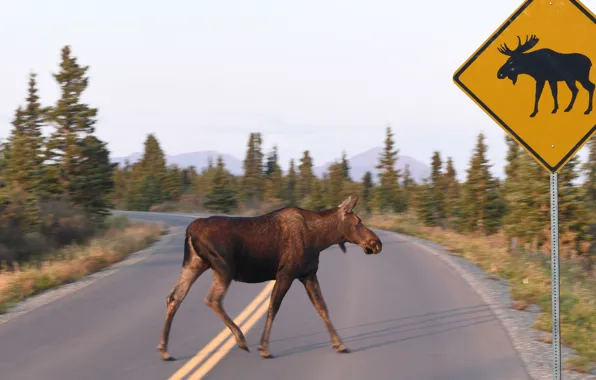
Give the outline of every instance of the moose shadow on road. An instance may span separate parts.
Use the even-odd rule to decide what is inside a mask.
[[[336,328],[343,340],[350,348],[352,352],[360,352],[375,348],[392,345],[402,342],[444,333],[449,331],[467,328],[473,326],[487,323],[498,320],[487,303],[473,306],[409,316],[350,326]],[[316,332],[271,340],[271,343],[292,340],[296,340],[312,336],[321,336],[320,341],[279,352],[276,356],[280,358],[319,349],[326,349],[330,347],[330,341],[326,330],[320,330]],[[367,340],[373,340],[371,344],[362,345],[354,344]],[[350,334],[351,331],[363,329],[368,331]]]

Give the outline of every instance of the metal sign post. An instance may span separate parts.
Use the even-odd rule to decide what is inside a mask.
[[[553,380],[561,380],[561,361],[560,338],[560,311],[559,307],[560,303],[559,254],[559,239],[558,216],[558,173],[551,173],[550,175],[551,233],[551,242],[552,290],[552,330]]]
[[[552,264],[552,326],[553,380],[561,380],[560,303],[559,240],[558,219],[558,173],[566,164],[596,132],[596,105],[592,99],[596,82],[596,20],[596,16],[579,0],[525,0],[481,46],[458,68],[453,77],[455,84],[467,95],[550,174]],[[587,92],[580,103],[576,97],[578,89],[574,82],[579,82]],[[547,100],[541,97],[546,84],[550,86],[552,98]]]

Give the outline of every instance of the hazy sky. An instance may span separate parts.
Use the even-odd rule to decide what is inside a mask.
[[[147,133],[155,133],[167,154],[213,149],[243,158],[249,132],[262,131],[266,150],[278,143],[283,168],[291,157],[299,158],[303,150],[310,149],[317,165],[338,157],[344,148],[350,156],[383,143],[386,123],[392,124],[399,152],[429,163],[433,149],[453,158],[462,177],[479,131],[485,133],[490,146],[489,157],[496,164],[495,173],[500,174],[505,153],[504,132],[454,84],[451,77],[460,64],[521,4],[520,0],[481,1],[471,0],[382,1],[378,0],[221,1],[83,0],[0,0],[0,78],[0,137],[7,136],[15,107],[24,102],[28,72],[37,72],[42,100],[47,106],[56,100],[59,90],[51,75],[58,67],[61,48],[68,43],[81,64],[90,66],[90,85],[84,100],[99,108],[98,136],[107,141],[114,157],[141,150]],[[584,4],[596,12],[596,0],[584,0]]]

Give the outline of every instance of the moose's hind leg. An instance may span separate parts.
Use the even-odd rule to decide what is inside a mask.
[[[248,352],[250,351],[243,333],[225,311],[222,304],[223,299],[231,282],[231,279],[229,275],[222,274],[214,270],[213,273],[214,275],[212,284],[208,294],[204,301],[206,305],[210,307],[224,322],[225,324],[235,336],[238,347]]]
[[[269,340],[272,324],[286,294],[290,288],[294,278],[286,274],[278,274],[271,296],[269,306],[268,313],[265,325],[261,338],[261,342],[259,347],[260,355],[264,358],[273,358],[275,357],[269,353]]]
[[[572,94],[572,97],[568,106],[564,111],[565,112],[569,112],[573,107],[579,90],[578,89],[575,83],[575,80],[566,80],[566,83],[570,90]]]
[[[589,95],[588,107],[584,113],[586,115],[591,113],[593,105],[593,99],[595,88],[596,87],[589,79],[585,79],[581,81],[580,82],[584,88],[588,91]]]
[[[173,360],[167,349],[171,325],[175,314],[188,293],[192,285],[201,274],[210,268],[208,264],[196,255],[183,267],[176,284],[166,300],[167,308],[165,322],[162,331],[160,343],[157,348],[160,353],[163,360]]]

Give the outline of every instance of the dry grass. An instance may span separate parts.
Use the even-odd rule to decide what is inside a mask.
[[[366,220],[366,224],[375,228],[395,231],[408,235],[423,238],[441,245],[450,251],[478,265],[487,273],[489,278],[504,278],[508,280],[514,301],[511,307],[522,311],[532,304],[538,305],[541,311],[534,327],[544,331],[551,331],[551,274],[550,259],[547,246],[540,252],[518,250],[513,253],[508,249],[508,242],[504,235],[498,234],[489,237],[471,234],[465,235],[435,227],[427,227],[422,225],[414,215],[373,215]],[[561,295],[560,302],[562,343],[572,348],[581,356],[568,363],[571,369],[584,371],[596,362],[596,276],[581,267],[581,260],[576,260],[565,248],[561,246]]]
[[[112,264],[121,261],[130,254],[146,247],[159,238],[165,231],[162,226],[154,225],[131,224],[119,217],[113,225],[102,237],[93,238],[86,246],[73,245],[60,250],[50,257],[45,257],[41,260],[29,262],[21,267],[17,266],[14,270],[9,271],[0,267],[0,313],[4,313],[10,306],[28,297],[63,284],[73,282],[87,275],[101,270]]]

